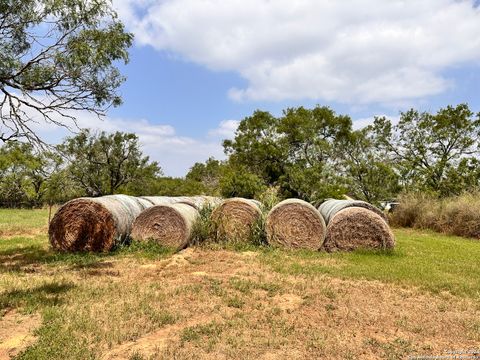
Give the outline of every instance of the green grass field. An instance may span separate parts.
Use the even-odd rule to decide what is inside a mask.
[[[328,254],[308,251],[290,251],[250,246],[236,247],[207,245],[177,254],[154,245],[125,247],[108,254],[59,254],[50,250],[46,233],[48,210],[0,210],[0,328],[1,358],[11,356],[21,359],[114,359],[279,358],[377,358],[400,359],[412,354],[441,355],[444,349],[472,348],[480,343],[480,241],[414,230],[394,229],[398,247],[391,253],[361,252]]]

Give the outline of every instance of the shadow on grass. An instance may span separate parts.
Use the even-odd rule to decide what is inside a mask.
[[[75,287],[71,282],[61,282],[53,281],[53,282],[42,284],[35,287],[24,289],[17,289],[6,292],[0,294],[0,315],[3,310],[22,307],[27,312],[32,312],[42,307],[55,306],[63,304],[66,293]]]
[[[129,245],[123,245],[119,246],[107,253],[80,252],[70,253],[56,251],[50,248],[46,249],[42,244],[17,247],[12,247],[4,250],[0,250],[0,273],[12,272],[25,273],[35,273],[39,265],[63,265],[68,266],[73,270],[89,268],[97,269],[104,267],[102,261],[116,257],[131,256],[138,258],[144,258],[152,260],[164,258],[173,254],[176,249],[166,248],[154,243],[146,242],[144,243],[133,243]]]
[[[111,257],[113,254],[76,253],[65,253],[57,252],[51,249],[45,249],[40,246],[33,245],[29,246],[16,248],[11,248],[6,250],[0,251],[0,272],[20,272],[24,273],[35,272],[35,267],[39,265],[50,264],[54,264],[71,265],[78,268],[83,267],[93,266],[107,257]]]

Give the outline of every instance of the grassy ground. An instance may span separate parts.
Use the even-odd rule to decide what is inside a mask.
[[[46,233],[48,224],[48,209],[37,209],[33,210],[15,209],[0,209],[0,236],[5,237],[12,235],[33,235],[41,233]],[[56,210],[53,208],[52,213]]]
[[[398,247],[390,254],[359,252],[344,254],[330,254],[300,251],[296,252],[246,246],[233,248],[206,245],[176,254],[153,245],[138,246],[120,249],[110,254],[58,254],[49,250],[46,232],[47,210],[1,210],[0,223],[0,359],[15,356],[19,359],[182,359],[214,358],[223,359],[310,359],[314,358],[349,359],[402,359],[412,354],[443,355],[445,350],[478,348],[480,343],[480,242],[413,230],[395,229]]]

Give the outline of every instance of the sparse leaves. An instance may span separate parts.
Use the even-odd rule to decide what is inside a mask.
[[[0,140],[6,141],[22,137],[35,142],[41,141],[31,126],[33,122],[43,121],[66,127],[76,126],[76,112],[88,111],[103,116],[108,107],[118,105],[122,102],[116,90],[124,80],[115,65],[117,61],[128,62],[128,48],[132,42],[132,34],[127,33],[112,8],[110,0],[71,0],[67,1],[49,0],[0,0]]]

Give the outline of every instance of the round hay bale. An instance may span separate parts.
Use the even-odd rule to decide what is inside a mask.
[[[214,209],[211,215],[211,219],[214,226],[214,235],[215,239],[225,241],[230,241],[247,242],[251,240],[253,227],[257,221],[261,218],[262,214],[259,202],[254,200],[241,198],[232,198],[223,201],[219,206]]]
[[[313,206],[307,202],[297,199],[288,199],[281,202],[271,209],[267,216],[266,224],[267,242],[272,245],[277,245],[288,248],[319,250],[325,240],[326,228],[325,222],[319,211]]]
[[[386,221],[388,221],[386,215],[379,209],[371,204],[364,201],[356,200],[343,200],[329,199],[322,203],[318,208],[324,219],[327,225],[335,215],[335,214],[344,209],[351,207],[359,207],[367,209],[376,213]]]
[[[188,245],[190,239],[193,226],[199,214],[197,209],[189,204],[179,203],[168,204],[152,206],[140,213],[135,220],[132,227],[131,238],[135,241],[146,241],[150,240],[167,247],[173,247],[181,249]]]
[[[388,225],[378,214],[365,208],[359,207],[348,207],[335,214],[328,224],[326,238],[323,246],[325,250],[329,252],[338,251],[350,251],[361,248],[376,249],[392,249],[395,245],[395,238]]]
[[[152,205],[147,200],[125,195],[111,195],[97,198],[81,198],[69,201],[57,210],[49,226],[49,240],[54,249],[62,251],[90,251],[103,252],[111,250],[113,246],[126,240],[130,234],[131,226],[134,220],[143,210]]]

